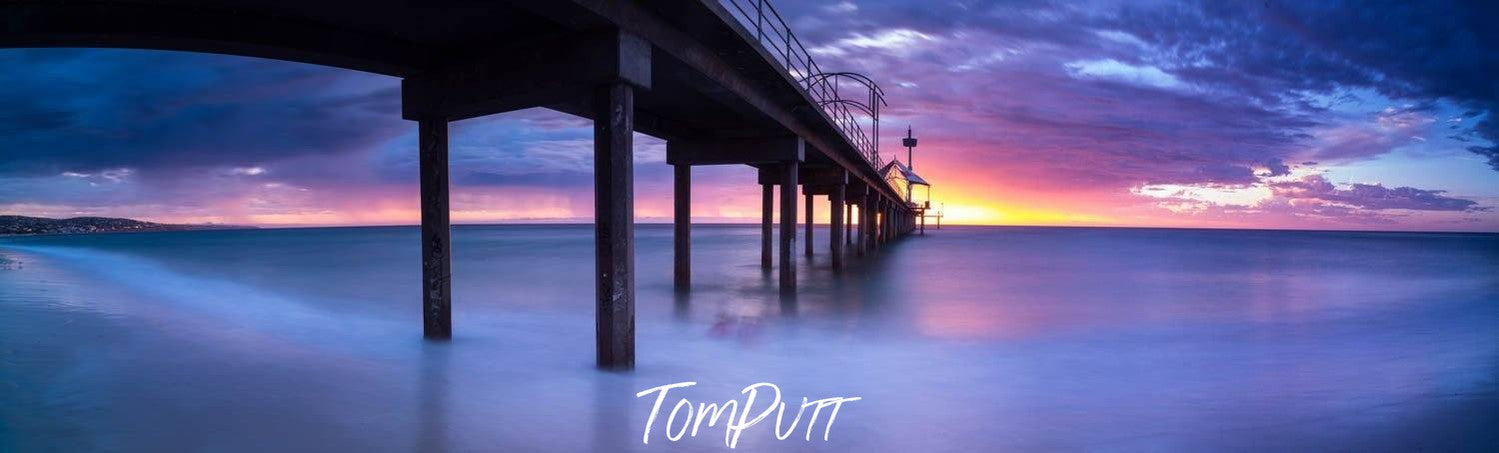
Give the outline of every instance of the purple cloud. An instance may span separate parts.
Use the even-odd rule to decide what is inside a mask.
[[[1270,187],[1275,195],[1292,203],[1311,201],[1320,209],[1340,209],[1353,208],[1378,211],[1387,210],[1448,211],[1474,212],[1487,211],[1492,208],[1478,206],[1475,201],[1445,196],[1443,190],[1426,190],[1409,187],[1388,188],[1378,184],[1354,184],[1343,190],[1319,175],[1311,175],[1295,181],[1272,183]]]

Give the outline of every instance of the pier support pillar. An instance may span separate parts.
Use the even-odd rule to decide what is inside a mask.
[[[796,265],[792,255],[796,238],[797,214],[797,194],[799,166],[799,161],[784,161],[782,165],[781,205],[779,261],[779,287],[782,292],[794,292],[796,284]]]
[[[762,232],[761,251],[761,265],[762,269],[770,269],[773,263],[772,254],[772,222],[774,199],[774,185],[770,184],[762,184],[762,217],[761,228]]]
[[[804,228],[805,232],[804,249],[806,257],[812,257],[814,254],[814,243],[813,239],[814,229],[813,221],[814,217],[814,196],[810,193],[804,193],[805,203],[805,213]]]
[[[921,212],[920,219],[919,234],[924,236],[925,222],[926,217],[925,212]]]
[[[881,232],[881,239],[880,241],[882,246],[888,244],[890,238],[889,234],[893,219],[890,200],[882,197],[881,202],[881,208],[882,218],[880,234]]]
[[[895,210],[895,199],[890,199],[884,206],[884,242],[895,242],[895,228],[896,222],[899,222],[899,214]]]
[[[886,203],[885,208],[886,219],[883,230],[884,236],[884,241],[888,243],[893,241],[897,215],[892,199]]]
[[[861,222],[858,229],[863,229],[861,238],[863,241],[863,249],[867,252],[874,252],[875,245],[874,240],[874,236],[875,226],[878,226],[878,211],[880,211],[880,199],[874,190],[868,190],[863,197],[863,204],[858,209],[863,211],[863,219],[858,220]]]
[[[426,339],[445,340],[451,337],[451,268],[449,200],[448,124],[446,119],[440,118],[418,120],[422,252],[423,332]]]
[[[634,87],[622,81],[599,86],[593,93],[594,134],[596,285],[597,306],[596,319],[597,364],[600,368],[620,370],[633,369],[635,359],[635,299],[633,220],[633,173]]]
[[[854,222],[853,215],[853,203],[846,201],[843,215],[844,219],[844,227],[845,229],[844,234],[845,244],[850,246],[853,242],[853,239],[851,235],[852,231],[852,226]]]
[[[882,218],[880,232],[881,236],[880,243],[882,247],[890,241],[890,234],[893,217],[893,211],[891,207],[891,200],[883,197],[881,199],[881,210]]]
[[[844,235],[845,231],[844,218],[846,210],[845,205],[845,185],[835,185],[830,196],[830,216],[829,237],[831,261],[833,269],[840,270],[843,266],[843,248],[845,241]]]
[[[690,241],[691,229],[691,166],[684,164],[674,165],[674,289],[685,290],[690,287],[691,275],[690,257],[691,253]]]
[[[882,197],[880,201],[880,218],[878,234],[879,234],[879,240],[878,242],[882,247],[888,243],[888,232],[890,223],[892,219],[890,215],[888,200]]]
[[[867,209],[867,197],[862,195],[854,198],[858,205],[859,213],[857,217],[858,227],[856,231],[857,241],[854,245],[854,249],[856,256],[862,257],[865,252],[866,243]],[[851,222],[853,221],[851,216]]]

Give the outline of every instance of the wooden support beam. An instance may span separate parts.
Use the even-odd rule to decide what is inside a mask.
[[[444,340],[451,337],[451,267],[449,199],[448,125],[446,119],[423,119],[418,122],[422,253],[423,329],[425,339]]]
[[[779,285],[782,292],[794,292],[796,285],[796,264],[792,256],[796,235],[797,213],[797,181],[799,162],[795,161],[787,161],[782,164],[784,183],[781,187],[780,225],[779,270]]]
[[[615,29],[602,29],[593,32],[547,37],[513,44],[486,52],[492,57],[465,60],[461,63],[406,78],[402,82],[402,99],[403,117],[413,119],[433,117],[457,120],[588,98],[593,89],[601,84],[626,83],[645,89],[651,88],[651,44],[632,34]]]
[[[719,165],[742,164],[768,164],[789,161],[801,162],[805,160],[805,150],[804,141],[794,136],[782,136],[780,137],[768,137],[725,139],[690,139],[669,141],[667,145],[667,163],[674,165]]]
[[[809,168],[802,166],[798,173],[798,182],[805,188],[812,188],[814,194],[825,194],[816,192],[832,185],[848,183],[847,171],[840,168]],[[761,167],[757,175],[758,181],[763,184],[783,184],[782,173],[778,167],[772,166]]]
[[[829,242],[831,247],[830,252],[833,269],[840,270],[843,266],[843,251],[845,227],[843,222],[845,214],[845,185],[839,185],[834,187],[833,193],[830,197],[830,224],[829,229],[830,235]]]
[[[833,185],[816,185],[807,183],[805,179],[799,179],[802,183],[802,192],[804,195],[825,196],[830,196],[834,187]]]
[[[804,247],[806,256],[811,258],[814,254],[814,243],[813,239],[814,229],[814,196],[809,193],[804,193],[805,203],[805,218],[804,222],[805,236]]]
[[[690,246],[691,224],[691,165],[674,165],[674,287],[679,290],[684,290],[690,288],[691,272],[690,260],[691,250]]]
[[[761,251],[761,265],[762,269],[770,269],[773,263],[772,250],[772,223],[774,199],[774,185],[768,184],[762,184],[762,219],[761,228],[762,232]]]
[[[622,81],[599,86],[592,95],[595,115],[594,127],[596,279],[597,310],[596,318],[597,363],[600,368],[616,370],[633,369],[635,359],[635,301],[633,217],[633,133],[634,87]]]

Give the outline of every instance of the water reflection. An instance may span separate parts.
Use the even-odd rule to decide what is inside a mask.
[[[417,443],[413,451],[432,452],[448,452],[448,418],[450,410],[448,402],[452,388],[449,380],[450,368],[450,342],[422,341],[420,356],[421,363],[418,386],[418,428]]]

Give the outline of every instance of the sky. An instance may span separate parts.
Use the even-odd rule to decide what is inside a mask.
[[[1499,31],[1490,24],[1499,11],[1493,2],[1158,1],[1004,2],[904,0],[823,2],[782,0],[775,3],[822,67],[871,75],[886,91],[882,144],[888,159],[909,124],[920,139],[914,169],[933,184],[929,198],[945,213],[945,223],[974,224],[1251,228],[1499,231]],[[412,224],[418,221],[415,125],[399,118],[399,79],[292,62],[180,52],[109,49],[0,49],[0,214],[127,217],[162,222],[291,226]],[[589,121],[539,108],[454,122],[450,142],[454,222],[590,221],[592,210],[591,130]],[[758,215],[759,191],[749,166],[695,167],[693,215],[698,222],[754,221]],[[636,220],[653,223],[671,219],[671,175],[661,139],[636,135]]]

